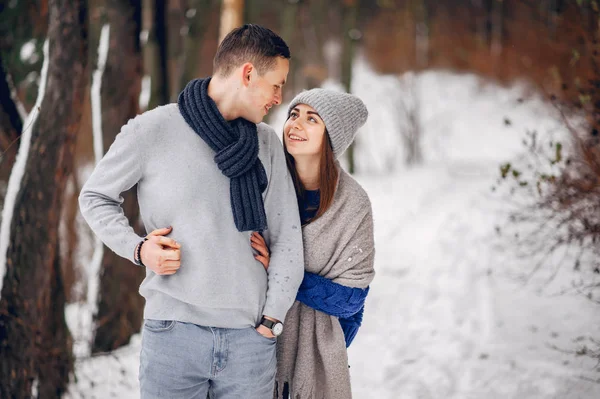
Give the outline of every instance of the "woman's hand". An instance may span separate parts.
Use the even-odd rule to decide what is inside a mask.
[[[259,253],[255,257],[264,267],[266,271],[269,267],[270,257],[270,253],[265,241],[261,234],[257,232],[253,232],[251,235],[251,246]]]

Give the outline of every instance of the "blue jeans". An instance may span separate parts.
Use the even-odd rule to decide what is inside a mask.
[[[276,340],[263,337],[254,328],[232,329],[205,327],[192,324],[173,321],[145,320],[142,336],[142,346],[140,358],[140,381],[141,399],[206,399],[207,397],[217,399],[269,399],[273,397],[274,381],[276,369]]]

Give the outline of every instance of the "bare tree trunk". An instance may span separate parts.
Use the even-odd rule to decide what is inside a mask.
[[[155,37],[158,48],[158,58],[157,62],[159,67],[157,74],[159,84],[152,87],[155,87],[157,91],[157,98],[161,105],[166,104],[170,102],[169,76],[168,67],[168,52],[167,12],[168,8],[167,4],[167,0],[155,0],[155,12],[154,16],[155,28]]]
[[[107,22],[111,29],[107,61],[104,70],[101,90],[102,108],[102,122],[104,153],[108,150],[122,126],[139,113],[138,100],[141,88],[143,62],[139,38],[141,29],[141,15],[142,7],[141,0],[110,0],[107,5]],[[144,301],[137,291],[145,275],[142,268],[137,267],[105,247],[101,266],[98,305],[97,313],[94,317],[96,331],[92,348],[92,353],[110,351],[129,343],[131,336],[139,331],[142,323]],[[135,228],[139,217],[139,211],[136,195],[136,186],[123,194],[124,201],[123,207],[125,214]]]
[[[79,244],[78,235],[77,216],[79,212],[78,199],[79,192],[81,191],[81,185],[78,180],[76,171],[69,177],[64,195],[62,214],[62,220],[60,224],[59,231],[62,238],[59,247],[61,257],[60,263],[62,278],[62,284],[64,288],[66,301],[68,303],[72,303],[78,300],[74,287],[82,278],[80,269],[76,267],[77,258],[76,251]],[[77,169],[76,161],[73,169]]]
[[[336,80],[341,82],[341,73],[343,42],[344,36],[338,33],[342,31],[343,19],[340,11],[342,6],[343,5],[339,4],[336,6],[329,6],[326,18],[328,28],[327,35],[327,39],[324,44],[324,56],[327,67],[327,74],[330,79]],[[335,35],[331,33],[335,31]]]
[[[404,152],[404,165],[409,166],[421,163],[423,159],[421,145],[422,128],[420,124],[420,100],[418,88],[418,78],[415,72],[407,72],[397,78],[398,85],[390,86],[390,91],[388,95],[394,107],[394,112],[393,116],[397,123],[398,133],[402,141]],[[392,171],[398,162],[398,157],[395,156],[387,161],[388,171]]]
[[[298,84],[298,72],[302,70],[304,60],[300,54],[300,46],[294,46],[295,42],[294,37],[298,21],[297,16],[299,8],[298,2],[294,2],[286,1],[283,9],[281,13],[281,36],[291,49],[292,56],[294,60],[290,63],[287,83],[284,87],[284,98],[291,98],[295,93],[299,91]]]
[[[321,86],[322,82],[328,78],[327,69],[325,60],[324,47],[327,35],[325,30],[329,28],[328,21],[328,5],[322,1],[313,1],[303,7],[302,11],[296,18],[300,24],[300,29],[303,39],[303,53],[299,56],[303,59],[302,74],[300,75],[303,79],[303,88],[310,89]],[[299,57],[295,57],[297,62]]]
[[[168,5],[166,25],[170,28],[167,31],[167,66],[169,83],[170,97],[170,102],[176,102],[182,88],[180,85],[183,65],[182,61],[184,56],[185,44],[185,39],[189,32],[189,25],[187,15],[189,0],[170,0]]]
[[[4,152],[12,142],[16,140],[21,133],[23,127],[21,118],[16,105],[11,96],[11,90],[8,83],[8,78],[2,58],[0,53],[0,152]]]
[[[420,125],[420,99],[417,86],[418,82],[417,77],[414,73],[408,73],[399,79],[402,89],[400,92],[402,97],[401,99],[405,125],[402,128],[402,136],[404,140],[406,152],[405,165],[413,165],[421,163],[423,159],[421,148],[421,135],[422,129]],[[396,114],[400,116],[401,112]]]
[[[427,67],[429,58],[429,25],[427,9],[425,0],[417,0],[415,7],[416,22],[415,27],[415,38],[416,64],[418,68],[423,69]]]
[[[485,45],[488,41],[487,14],[487,8],[484,4],[484,0],[471,0],[471,5],[474,15],[473,20],[475,24],[474,29],[477,40],[479,45]]]
[[[84,100],[87,75],[87,9],[85,0],[49,0],[49,62],[47,83],[38,121],[32,128],[31,145],[14,205],[14,213],[10,226],[10,242],[6,256],[6,270],[0,302],[0,397],[27,398],[32,396],[32,383],[37,380],[39,397],[60,397],[66,390],[70,371],[73,367],[71,342],[64,318],[65,299],[59,264],[59,241],[58,228],[65,184],[72,171],[76,134],[79,128]]]
[[[497,58],[501,55],[503,46],[502,44],[503,40],[503,10],[504,4],[503,0],[492,0],[492,24],[491,53],[493,57]]]
[[[39,347],[39,354],[37,367],[38,377],[38,398],[50,398],[61,397],[67,390],[69,379],[69,375],[73,370],[73,358],[72,353],[73,341],[64,316],[64,310],[66,303],[66,292],[62,273],[58,241],[56,241],[53,263],[50,277],[49,295],[47,307],[48,313],[40,326],[43,332]],[[58,192],[56,198],[60,198],[62,193]]]
[[[342,83],[346,91],[349,93],[351,92],[352,68],[355,52],[355,43],[361,33],[357,31],[358,4],[358,0],[344,0],[344,5],[343,14],[344,12],[342,31],[343,35],[342,60],[341,77]],[[348,168],[350,173],[354,173],[355,168],[354,155],[354,143],[348,149],[347,153],[348,159]]]
[[[16,142],[23,128],[21,117],[14,101],[11,95],[11,89],[8,83],[9,76],[6,72],[1,53],[0,56],[0,184],[5,185],[7,182],[15,159],[18,146]],[[0,207],[3,202],[4,192],[4,188],[0,186]]]
[[[317,60],[321,65],[325,64],[324,46],[327,38],[328,16],[328,4],[323,1],[314,1],[309,4],[309,19],[307,22],[305,30],[309,32],[311,40],[307,40],[308,47],[315,46],[314,50]]]
[[[168,64],[168,43],[166,14],[167,10],[167,0],[143,0],[144,8],[144,24],[148,34],[148,41],[144,49],[145,64],[148,68],[151,79],[151,91],[148,109],[152,109],[158,106],[169,103],[170,99]]]
[[[221,21],[219,33],[219,44],[227,34],[232,30],[237,27],[241,26],[243,24],[244,10],[244,0],[223,0],[221,15]]]
[[[189,7],[186,11],[186,19],[188,20],[187,33],[184,38],[183,49],[180,68],[179,89],[183,89],[188,82],[196,77],[195,74],[198,65],[200,52],[208,24],[213,1],[211,0],[190,0]]]

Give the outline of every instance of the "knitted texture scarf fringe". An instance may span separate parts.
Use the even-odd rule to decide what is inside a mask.
[[[179,109],[183,117],[188,124],[216,153],[214,159],[218,167],[224,175],[230,178],[230,197],[234,221],[238,231],[262,231],[268,229],[262,194],[267,186],[268,182],[265,170],[258,156],[259,144],[256,125],[242,118],[239,118],[229,122],[225,120],[214,102],[208,95],[208,86],[211,78],[191,80],[179,95],[178,102]]]

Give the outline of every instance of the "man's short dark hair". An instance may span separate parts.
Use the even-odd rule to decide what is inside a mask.
[[[289,48],[282,38],[269,29],[258,25],[246,24],[231,31],[222,41],[217,50],[213,63],[213,73],[225,77],[229,76],[233,69],[247,62],[251,62],[255,67],[260,75],[265,73],[272,69],[275,65],[277,56],[287,59],[291,57]]]

